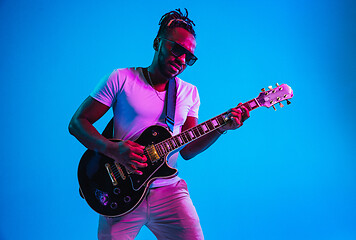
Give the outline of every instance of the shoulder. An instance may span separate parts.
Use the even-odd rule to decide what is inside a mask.
[[[142,73],[142,72],[141,68],[137,67],[132,67],[128,68],[118,68],[112,71],[110,75],[109,74],[108,82],[115,85],[115,84],[119,86],[117,87],[120,89],[125,85],[129,83],[136,82],[140,79],[141,79]]]
[[[120,79],[121,78],[129,77],[134,78],[140,75],[141,69],[142,68],[136,67],[132,67],[128,68],[119,68],[114,70],[111,74],[111,76],[116,77]]]
[[[177,77],[176,76],[177,92],[178,94],[187,95],[193,95],[195,97],[199,97],[198,92],[198,90],[196,86],[181,79]]]
[[[176,77],[176,82],[178,87],[189,88],[196,88],[196,86],[179,78],[180,77]]]

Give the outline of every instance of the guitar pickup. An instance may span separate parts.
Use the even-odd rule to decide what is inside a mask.
[[[125,180],[126,178],[126,177],[119,163],[115,162],[115,165],[118,170],[119,173],[122,179]]]
[[[153,163],[160,159],[160,157],[155,148],[154,145],[149,145],[151,146],[146,147],[146,151],[148,156],[152,163]]]

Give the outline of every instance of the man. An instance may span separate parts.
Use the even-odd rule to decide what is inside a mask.
[[[131,68],[115,70],[109,77],[104,79],[78,109],[70,122],[69,131],[87,148],[97,151],[113,159],[135,174],[142,174],[142,170],[147,166],[147,159],[144,153],[144,147],[134,142],[145,129],[152,125],[165,125],[165,101],[168,80],[176,79],[176,100],[175,119],[173,135],[198,125],[199,96],[195,86],[181,80],[177,76],[185,70],[188,65],[193,65],[197,58],[193,55],[196,47],[195,33],[193,28],[194,24],[188,17],[188,11],[183,15],[179,8],[164,15],[159,22],[160,28],[153,44],[155,52],[151,65],[146,68]],[[133,211],[120,217],[111,217],[100,216],[98,235],[99,239],[134,239],[143,225],[147,226],[155,235],[159,239],[204,239],[197,214],[189,195],[185,182],[177,176],[167,179],[158,179],[153,182],[143,202]],[[212,144],[227,130],[236,129],[249,117],[249,111],[241,104],[230,111],[231,121],[226,125],[200,138],[185,146],[180,152],[181,156],[185,159],[189,159],[208,148]],[[114,138],[121,139],[121,142],[113,142],[106,139],[93,127],[94,123],[108,111],[113,106],[114,118]],[[168,158],[168,164],[172,167],[176,167],[177,153]]]

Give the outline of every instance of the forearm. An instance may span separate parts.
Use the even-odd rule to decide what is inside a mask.
[[[83,118],[73,118],[70,123],[68,128],[70,133],[80,141],[86,148],[100,152],[106,155],[107,155],[108,145],[110,145],[110,141],[101,135],[97,130],[87,119]]]
[[[102,117],[109,109],[109,107],[101,103],[89,96],[80,106],[73,116],[69,124],[69,132],[79,140],[83,145],[89,149],[97,151],[102,153],[108,156],[110,155],[109,150],[114,147],[115,144],[101,135],[93,125],[96,121]]]
[[[192,158],[209,148],[222,134],[216,130],[200,138],[185,146],[180,152],[181,156],[186,160],[188,160]]]

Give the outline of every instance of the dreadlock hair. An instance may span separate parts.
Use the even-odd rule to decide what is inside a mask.
[[[188,12],[186,8],[185,9],[185,15],[182,13],[180,9],[177,9],[173,11],[171,11],[167,13],[162,16],[159,22],[160,27],[158,33],[157,32],[157,37],[164,36],[173,29],[179,27],[186,29],[189,32],[195,37],[196,37],[195,30],[194,32],[193,26],[195,26],[194,22],[190,19],[188,17]]]

